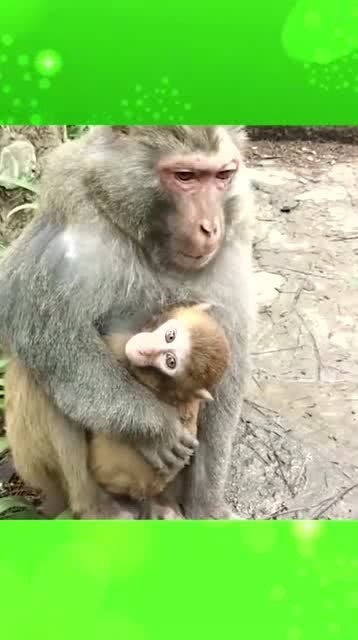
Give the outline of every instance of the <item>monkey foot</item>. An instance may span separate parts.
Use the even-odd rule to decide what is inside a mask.
[[[103,501],[102,501],[94,507],[84,511],[76,516],[82,519],[93,519],[98,520],[115,519],[128,520],[139,519],[140,515],[140,510],[138,505],[129,499],[123,498],[109,498]]]
[[[219,520],[231,520],[240,519],[240,516],[235,512],[227,505],[222,505],[222,506],[215,508],[216,507],[204,509],[202,507],[190,509],[185,509],[185,515],[186,519],[199,520],[199,519],[208,520],[212,519]]]
[[[162,504],[158,502],[151,502],[148,513],[148,519],[171,520],[184,519],[179,507],[176,505]]]
[[[139,519],[140,515],[140,508],[138,504],[128,498],[116,498],[115,502],[117,506],[117,515],[113,515],[115,519],[131,520],[135,519]]]

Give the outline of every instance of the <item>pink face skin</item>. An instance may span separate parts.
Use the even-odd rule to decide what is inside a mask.
[[[223,238],[225,229],[223,207],[225,193],[230,189],[238,171],[240,159],[239,152],[235,145],[226,139],[220,147],[219,151],[211,156],[197,153],[170,156],[162,160],[159,165],[160,180],[164,189],[171,192],[176,203],[177,215],[171,222],[170,230],[173,239],[171,249],[177,265],[187,269],[200,269],[210,262],[220,248]]]
[[[167,375],[173,377],[183,371],[190,353],[190,336],[188,330],[178,320],[172,319],[162,325],[152,332],[145,332],[139,333],[131,337],[126,344],[125,348],[125,352],[128,359],[134,366],[141,367],[145,367],[150,366],[155,367]]]
[[[185,371],[185,367],[191,351],[189,330],[177,320],[173,319],[162,325],[153,332],[144,332],[136,334],[127,341],[125,348],[125,354],[128,359],[134,366],[141,367],[152,366],[163,372],[166,375],[175,378],[175,376]],[[213,397],[207,389],[202,388],[195,391],[193,395],[199,399],[207,401],[212,401]]]

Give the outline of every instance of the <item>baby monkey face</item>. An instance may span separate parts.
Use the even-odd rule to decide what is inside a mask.
[[[191,352],[190,334],[187,328],[177,319],[172,319],[160,325],[155,331],[138,333],[128,340],[125,347],[125,352],[126,356],[132,365],[139,367],[155,367],[167,375],[173,377],[183,373]]]

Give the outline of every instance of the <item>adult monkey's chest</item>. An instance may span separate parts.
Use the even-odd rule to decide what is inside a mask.
[[[200,272],[179,272],[167,270],[152,270],[146,261],[136,261],[134,267],[130,263],[119,270],[118,283],[112,305],[105,317],[104,332],[111,331],[133,331],[142,328],[150,317],[162,311],[168,305],[194,304],[200,302],[209,302],[215,305],[223,305],[231,316],[234,309],[233,300],[236,294],[234,280],[235,264],[237,256],[229,255],[226,249],[219,259]],[[230,297],[230,306],[227,298],[228,290]]]
[[[101,333],[122,332],[130,332],[139,330],[154,316],[162,311],[166,307],[174,304],[194,304],[205,299],[195,281],[187,274],[177,274],[173,277],[169,274],[148,272],[145,276],[141,274],[131,282],[130,287],[120,287],[116,294],[113,304],[102,320],[100,329]]]

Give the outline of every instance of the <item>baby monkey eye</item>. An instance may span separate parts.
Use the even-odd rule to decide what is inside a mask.
[[[173,342],[176,336],[176,333],[175,329],[171,329],[166,332],[165,337],[167,343]]]
[[[225,170],[218,172],[216,175],[217,178],[221,180],[227,180],[233,175],[234,171],[232,170]]]
[[[176,365],[176,360],[175,356],[171,353],[167,353],[166,356],[166,364],[169,369],[175,369]]]
[[[184,182],[192,180],[195,178],[195,173],[191,171],[178,171],[174,173],[177,180]]]

